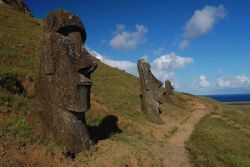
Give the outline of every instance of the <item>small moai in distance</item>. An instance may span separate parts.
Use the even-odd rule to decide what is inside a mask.
[[[160,90],[162,84],[152,73],[150,69],[151,68],[149,63],[145,60],[144,59],[140,59],[137,64],[138,68],[139,75],[140,79],[141,91],[141,104],[142,110],[146,115],[151,122],[158,123],[163,123],[163,121],[160,116],[161,111],[160,110],[160,104],[162,104],[162,96]]]
[[[49,14],[44,20],[44,31],[42,51],[40,65],[40,71],[35,90],[36,95],[31,108],[28,113],[28,120],[29,124],[33,130],[42,136],[51,138],[63,144],[68,152],[77,153],[84,149],[89,149],[91,143],[86,124],[85,116],[85,112],[90,109],[90,92],[92,84],[90,78],[90,74],[97,68],[97,64],[95,63],[86,49],[83,45],[86,39],[86,34],[84,26],[81,21],[80,18],[73,14],[62,10],[58,10]]]
[[[172,104],[173,103],[172,98],[172,97],[174,94],[174,88],[171,83],[171,81],[167,80],[165,82],[165,88],[163,94],[163,98],[166,103],[168,103]]]

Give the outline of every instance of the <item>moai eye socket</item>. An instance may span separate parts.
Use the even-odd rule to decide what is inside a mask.
[[[76,26],[72,25],[67,25],[69,26],[62,27],[56,32],[59,33],[63,35],[64,36],[69,36],[69,34],[75,32],[79,32],[81,34],[81,38],[84,39],[86,35],[82,33],[84,32],[83,29],[80,28]]]
[[[82,68],[78,70],[79,73],[85,75],[89,74],[89,72],[90,68]]]
[[[80,68],[78,71],[79,73],[85,75],[90,75],[94,70],[95,72],[96,67],[97,69],[97,65],[98,64],[94,63],[89,67],[85,68]]]

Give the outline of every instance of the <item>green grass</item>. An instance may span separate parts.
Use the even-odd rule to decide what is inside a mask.
[[[143,161],[141,157],[142,152],[143,153],[147,160],[149,164],[147,165],[152,166],[162,166],[162,161],[164,158],[164,154],[161,153],[164,152],[166,148],[164,142],[162,141],[155,140],[155,139],[147,135],[145,135],[134,129],[125,129],[124,133],[117,135],[112,136],[111,140],[113,140],[116,142],[122,143],[124,150],[128,150],[129,154],[136,156],[133,158],[137,159],[137,165],[139,166],[143,166]],[[125,161],[124,164],[126,163]],[[125,165],[120,165],[123,166]]]
[[[142,113],[140,111],[139,83],[139,79],[132,75],[124,72],[115,68],[112,68],[102,63],[98,63],[98,68],[93,74],[91,78],[94,84],[92,91],[93,107],[88,113],[89,117],[94,113],[102,113],[102,112],[106,113],[115,114],[115,115],[130,119],[139,118],[143,119]],[[98,110],[97,105],[105,107]]]
[[[36,138],[35,134],[34,136],[31,130],[28,125],[26,118],[23,114],[22,116],[18,117],[17,117],[6,122],[5,127],[6,125],[8,133],[16,137],[22,138],[25,139],[31,139]]]
[[[0,28],[0,46],[3,46],[12,50],[14,50],[26,54],[24,55],[29,55],[37,57],[39,57],[40,53],[40,49],[42,36],[42,21],[25,15],[5,5],[0,5],[0,23],[1,21]]]
[[[228,111],[227,112],[223,112],[222,115],[227,118],[237,123],[238,124],[242,125],[241,126],[250,130],[250,105],[240,105],[238,104],[237,106],[231,105],[231,108],[233,109],[228,109]]]
[[[39,61],[39,57],[41,42],[41,37],[42,32],[41,25],[41,21],[27,16],[5,5],[0,5],[0,43],[0,81],[7,75],[11,76],[21,81],[27,76],[31,78],[35,79],[38,73]],[[0,84],[0,106],[7,108],[9,108],[14,111],[26,111],[28,107],[29,103],[29,99],[23,94],[18,94],[9,92],[5,89],[2,89]]]
[[[196,167],[246,167],[250,166],[250,137],[246,134],[233,126],[227,122],[229,120],[224,120],[220,118],[216,118],[211,115],[206,116],[208,117],[203,118],[197,126],[186,145],[187,148],[190,152],[191,158]],[[221,115],[227,115],[230,119],[234,119],[238,123],[243,123],[243,125],[249,126],[250,124],[249,117],[250,111],[242,113],[245,116],[240,116],[237,111],[232,111],[230,112],[226,112]],[[248,123],[246,120],[248,116]]]
[[[9,74],[16,75],[20,77],[29,76],[33,78],[37,77],[39,62],[39,58],[41,42],[42,32],[41,25],[42,21],[27,16],[4,5],[0,5],[0,39],[0,76],[5,74]]]
[[[60,150],[62,151],[63,146],[53,140],[44,138],[32,132],[32,131],[28,124],[25,114],[23,114],[15,118],[5,121],[0,121],[0,134],[2,134],[4,133],[14,138],[14,141],[15,139],[17,143],[34,143],[32,142],[40,143],[46,146],[48,151],[55,150]]]
[[[37,68],[39,64],[38,58],[33,56],[28,55],[19,51],[16,51],[0,43],[0,66],[1,64],[0,71],[0,76],[2,76],[8,74],[9,74],[21,77],[28,76],[32,77],[30,78],[34,78],[37,76],[38,72],[38,68]]]
[[[12,112],[19,112],[21,113],[26,112],[29,106],[29,99],[23,95],[15,94],[13,94],[6,90],[2,89],[0,89],[0,106],[1,106],[6,109],[11,109]]]

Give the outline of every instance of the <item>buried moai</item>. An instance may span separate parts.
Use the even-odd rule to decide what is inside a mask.
[[[82,148],[89,149],[91,141],[88,133],[85,118],[85,112],[90,109],[90,91],[92,83],[90,79],[90,74],[96,69],[97,65],[93,60],[88,52],[83,45],[86,39],[86,32],[80,18],[71,13],[61,10],[50,13],[44,20],[44,31],[42,51],[39,77],[36,84],[36,95],[28,115],[29,124],[34,131],[43,136],[54,139],[64,145],[69,152],[75,153],[79,152]]]
[[[150,121],[157,123],[161,123],[163,122],[160,116],[160,104],[162,104],[162,98],[160,90],[162,84],[152,73],[150,69],[150,65],[146,60],[142,59],[140,59],[137,64],[140,78],[141,92],[141,104],[142,110],[147,116]]]
[[[167,80],[165,82],[165,88],[163,94],[164,101],[167,103],[173,103],[173,102],[171,98],[174,94],[174,88],[171,83],[171,81]]]

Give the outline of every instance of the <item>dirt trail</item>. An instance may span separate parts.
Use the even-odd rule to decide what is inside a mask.
[[[196,103],[195,106],[195,110],[186,122],[181,125],[178,125],[178,131],[172,136],[167,140],[168,148],[166,155],[166,159],[164,161],[164,165],[167,167],[191,167],[192,165],[190,162],[188,154],[186,149],[185,148],[185,143],[189,138],[196,125],[202,117],[203,117],[208,114],[207,108],[205,104],[200,103]]]

